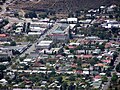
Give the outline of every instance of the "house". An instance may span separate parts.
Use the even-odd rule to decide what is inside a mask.
[[[6,34],[0,34],[0,44],[3,44],[8,43],[8,44],[13,40]]]
[[[40,50],[39,53],[42,54],[53,54],[53,51],[50,49],[42,49],[44,50]]]
[[[5,34],[0,34],[0,38],[3,37],[7,37],[7,35]]]
[[[62,23],[67,23],[67,19],[61,19],[57,22]]]
[[[84,20],[79,20],[79,23],[84,24],[90,24],[92,20],[93,19],[86,19]]]
[[[7,58],[12,56],[12,54],[6,53],[8,52],[0,51],[0,59],[3,58]]]
[[[23,30],[23,23],[19,23],[15,26],[17,27],[15,31],[15,33],[21,33]]]
[[[28,35],[41,35],[43,33],[39,32],[28,32]]]
[[[84,75],[89,75],[89,70],[85,70],[81,73]]]
[[[100,49],[96,49],[93,51],[93,55],[98,55],[102,52],[101,51]]]
[[[52,25],[52,23],[45,22],[39,21],[35,22],[31,22],[30,25],[30,29],[34,28],[35,27],[48,28],[50,28]]]
[[[1,79],[0,82],[0,84],[4,86],[8,83],[7,80],[3,79]]]
[[[90,54],[89,55],[85,55],[81,54],[83,55],[76,55],[77,58],[88,59],[92,58],[94,56]]]
[[[60,54],[62,52],[62,48],[51,48],[52,52],[55,54]]]
[[[84,38],[87,40],[99,40],[99,37],[95,36],[89,36]]]
[[[120,23],[118,21],[114,20],[108,20],[110,19],[106,20],[105,21],[102,25],[101,23],[102,27],[110,29],[109,28],[115,27],[116,28],[120,28]]]
[[[28,62],[28,63],[32,61],[32,59],[27,58],[22,61],[24,62]]]
[[[76,18],[67,18],[67,22],[70,23],[77,23],[78,21],[78,19]]]
[[[34,59],[38,57],[39,55],[39,53],[37,52],[30,52],[29,57]]]
[[[92,84],[94,89],[100,89],[102,82],[103,81],[98,80],[100,81],[93,81],[93,83]]]

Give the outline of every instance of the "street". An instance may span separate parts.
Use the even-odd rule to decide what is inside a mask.
[[[111,73],[112,76],[114,74],[112,73],[117,73],[115,67],[116,69],[116,67],[120,62],[120,53],[114,63],[114,68]],[[105,84],[101,90],[107,90],[110,84],[111,78],[112,77],[108,77],[108,83],[107,81],[106,86]]]

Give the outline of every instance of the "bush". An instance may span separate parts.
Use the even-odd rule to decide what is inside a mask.
[[[5,70],[6,68],[6,66],[2,65],[0,65],[0,70]]]
[[[13,40],[10,44],[10,46],[16,46],[16,42],[14,41]]]

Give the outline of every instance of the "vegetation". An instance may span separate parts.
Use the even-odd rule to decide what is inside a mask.
[[[25,18],[37,18],[37,14],[34,12],[29,12],[25,14]]]
[[[27,3],[20,1],[22,0],[17,0],[14,4],[16,5],[14,6],[10,6],[14,8],[19,8],[21,7],[26,10],[37,11],[46,12],[44,11],[49,12],[54,12],[58,13],[63,12],[70,14],[69,13],[71,14],[71,12],[78,12],[80,10],[87,10],[89,8],[97,8],[102,5],[109,5],[114,2],[110,1],[112,0],[107,1],[109,0],[103,0],[105,1],[101,0],[97,1],[99,0],[91,0],[93,1],[85,0],[73,0],[75,1],[71,0],[56,0],[58,1],[52,0],[48,0],[50,1],[43,0],[39,2],[34,4],[34,2],[27,2]],[[116,5],[117,4],[120,4],[119,0],[115,0]],[[52,4],[55,3],[54,5]]]
[[[116,71],[120,73],[120,62],[116,67]]]

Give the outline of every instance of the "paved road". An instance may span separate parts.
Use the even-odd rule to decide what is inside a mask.
[[[26,51],[21,54],[15,62],[12,62],[13,66],[16,62],[20,62],[19,57],[24,57],[26,53],[27,54],[30,54],[31,51],[32,53],[35,49],[35,45],[38,45],[36,44],[42,40],[44,40],[44,39],[47,35],[52,33],[55,29],[57,29],[59,25],[56,23],[54,23],[56,24],[43,35],[34,43],[33,43],[31,47],[29,47]],[[12,70],[11,66],[6,69],[8,70]]]
[[[111,78],[112,77],[108,77],[108,81],[103,87],[101,90],[107,90],[110,84]]]
[[[115,73],[116,73],[116,69],[115,71],[116,66],[120,63],[120,53],[114,63],[114,67],[115,66],[112,72],[111,73],[112,76],[114,72]],[[102,90],[107,90],[110,84],[111,78],[110,76],[108,79],[108,83],[107,81],[106,86],[105,84]]]
[[[114,70],[116,73],[116,68],[115,70],[116,66],[120,63],[120,53],[114,63],[114,67],[115,65]]]
[[[44,39],[47,35],[52,33],[54,30],[58,28],[58,24],[57,23],[43,35],[37,40],[38,41],[33,44],[32,45],[29,49],[28,49],[22,54],[19,56],[22,57],[26,55],[24,54],[29,54],[31,52],[35,50],[35,45],[37,45],[37,43],[43,40],[44,40]]]

